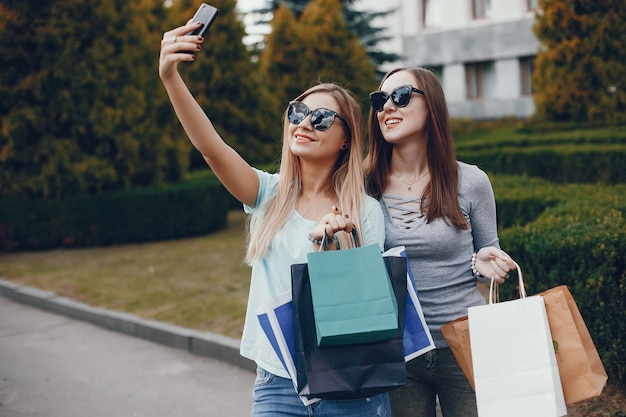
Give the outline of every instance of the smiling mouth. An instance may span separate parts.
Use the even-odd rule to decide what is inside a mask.
[[[314,142],[315,140],[310,137],[297,134],[293,136],[297,141],[306,142]]]
[[[399,124],[401,121],[402,120],[398,119],[393,118],[395,119],[390,119],[385,121],[385,124],[386,126]]]

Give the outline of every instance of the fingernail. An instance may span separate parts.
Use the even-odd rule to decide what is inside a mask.
[[[349,218],[349,215],[347,214],[344,215],[345,218]]]
[[[203,37],[199,36],[198,39],[201,43],[203,41]]]

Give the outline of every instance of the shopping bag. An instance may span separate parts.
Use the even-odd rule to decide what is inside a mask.
[[[363,398],[389,391],[406,384],[406,369],[403,344],[403,335],[406,306],[407,283],[406,258],[390,257],[384,260],[385,267],[389,269],[392,280],[394,293],[399,307],[396,325],[396,333],[392,339],[383,341],[346,345],[318,346],[310,282],[307,264],[292,264],[292,285],[296,372],[296,383],[299,395],[328,399],[342,399]]]
[[[398,331],[398,305],[390,279],[378,244],[362,246],[341,250],[312,252],[307,255],[307,260],[318,346],[330,346],[373,342],[393,339]],[[359,240],[354,232],[355,242]]]
[[[406,278],[407,282],[406,313],[404,322],[403,341],[405,360],[407,362],[427,352],[435,349],[435,345],[425,319],[418,296],[413,275],[407,255],[404,246],[397,246],[389,249],[383,253],[383,257],[402,257],[406,260],[407,274]]]
[[[570,404],[592,398],[600,395],[608,379],[606,372],[580,312],[567,286],[562,285],[540,293],[544,300],[554,346],[566,404]]]
[[[296,356],[294,334],[294,315],[292,297],[292,292],[290,291],[269,301],[256,312],[259,322],[271,345],[293,382],[296,392],[309,392],[304,371],[300,374],[302,388],[298,390],[298,373],[296,369]],[[409,361],[435,348],[434,342],[426,324],[414,284],[413,276],[403,247],[395,247],[385,252],[382,256],[399,257],[405,258],[407,271],[405,284],[407,288],[406,305],[403,336],[404,361]],[[304,405],[309,405],[320,400],[318,398],[302,395],[300,397]],[[400,276],[398,272],[391,274]],[[301,266],[306,269],[306,263]]]
[[[451,322],[447,323],[441,327],[441,331],[457,361],[473,389],[475,389],[474,384],[473,366],[472,361],[470,341],[468,316],[465,315]]]
[[[475,387],[479,417],[541,417],[559,417],[567,414],[565,403],[543,297],[539,296],[526,297],[522,275],[518,265],[520,299],[498,303],[494,303],[493,292],[493,281],[490,290],[489,304],[468,308],[468,317]]]
[[[260,324],[274,351],[292,380],[297,393],[297,379],[295,359],[294,332],[292,295],[290,291],[276,297],[260,307],[256,314]],[[307,406],[319,401],[321,399],[301,395],[300,398],[304,405]]]

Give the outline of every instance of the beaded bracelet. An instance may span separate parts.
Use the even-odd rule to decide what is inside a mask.
[[[486,278],[478,272],[476,268],[477,252],[474,252],[471,259],[471,269],[474,276],[477,279]]]
[[[310,235],[312,234],[307,234],[307,239],[311,242],[318,245],[322,245],[324,238],[320,239],[315,239]],[[339,242],[336,235],[331,239],[327,238],[328,244],[334,243],[337,249],[339,249]]]
[[[323,237],[322,239],[315,239],[310,235],[312,234],[308,234],[307,237],[308,240],[313,243],[319,245],[321,245],[323,241]]]

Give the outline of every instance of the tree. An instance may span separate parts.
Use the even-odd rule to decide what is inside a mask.
[[[609,121],[626,120],[626,38],[623,23],[626,19],[626,9],[622,1],[616,0],[542,0],[536,18],[534,30],[542,46],[537,56],[533,80],[538,114],[552,120],[602,120]]]
[[[271,33],[267,36],[266,45],[259,61],[261,74],[266,81],[272,84],[272,89],[275,93],[277,108],[286,106],[286,102],[294,98],[302,92],[304,86],[311,81],[304,82],[303,65],[303,49],[305,45],[300,35],[294,13],[286,5],[280,5],[274,14],[274,18],[271,22]]]
[[[245,30],[235,11],[236,4],[235,0],[216,0],[210,3],[219,9],[220,13],[205,37],[202,50],[196,54],[197,58],[192,64],[179,64],[179,70],[199,103],[224,139],[250,163],[268,162],[278,153],[277,137],[281,132],[275,127],[280,125],[280,116],[271,112],[275,100],[256,67],[252,62],[250,53],[242,41]],[[174,21],[173,26],[179,25],[193,15],[198,6],[198,2],[194,0],[179,0],[172,5],[171,17]],[[192,168],[206,167],[205,163],[197,151],[193,150]]]
[[[0,9],[0,55],[3,61],[0,86],[3,99],[0,109],[0,195],[18,195],[56,197],[123,188],[133,184],[143,185],[180,179],[186,167],[185,147],[180,139],[163,135],[158,122],[158,103],[164,99],[158,85],[155,50],[160,40],[160,32],[154,12],[162,7],[159,0],[127,1],[52,0],[23,2],[15,0],[4,2]]]
[[[361,10],[356,10],[353,6],[354,0],[345,0],[341,2],[343,16],[349,30],[358,37],[361,44],[365,49],[370,59],[377,68],[386,63],[400,60],[402,58],[398,54],[386,52],[379,49],[378,45],[382,42],[389,40],[392,36],[384,35],[386,28],[374,26],[374,21],[378,18],[386,16],[394,12],[392,10],[373,12]],[[259,23],[267,23],[266,16],[276,12],[281,4],[290,8],[298,20],[311,0],[269,0],[268,5],[255,11],[260,16]],[[257,45],[257,49],[263,49],[264,45]]]
[[[272,32],[267,36],[266,43],[267,47],[260,60],[263,76],[271,83],[276,94],[282,94],[282,111],[286,103],[317,82],[334,82],[350,89],[358,97],[365,97],[376,86],[375,69],[356,36],[349,31],[342,16],[339,0],[313,0],[306,8],[298,20],[294,20],[294,13],[283,5],[278,8],[272,21]]]
[[[158,76],[158,51],[163,32],[187,21],[197,9],[197,1],[177,0],[171,8],[165,7],[162,0],[35,0],[29,1],[11,0],[0,3],[0,93],[3,98],[0,105],[0,195],[40,196],[52,198],[180,181],[187,174],[191,155],[196,155],[175,116]],[[268,95],[250,61],[250,56],[242,41],[244,30],[234,11],[235,0],[215,0],[222,13],[211,30],[195,64],[181,64],[181,73],[190,80],[190,87],[215,122],[217,128],[237,150],[254,162],[271,158],[276,148],[263,109]]]
[[[336,82],[350,89],[359,98],[365,97],[376,87],[375,68],[369,59],[357,36],[350,32],[343,18],[340,0],[314,0],[306,7],[299,20],[301,37],[304,43],[304,59],[305,63],[302,70],[311,74],[307,78],[312,82],[318,80]]]

